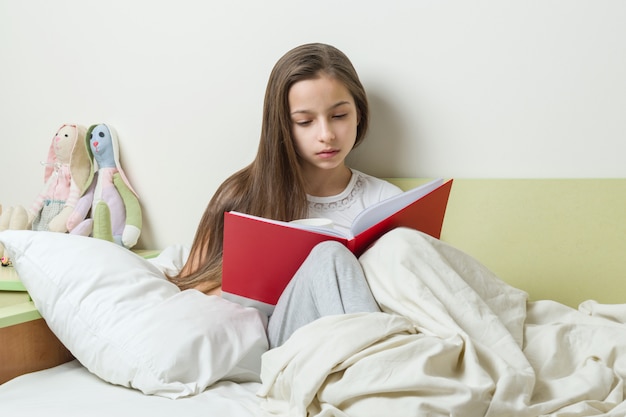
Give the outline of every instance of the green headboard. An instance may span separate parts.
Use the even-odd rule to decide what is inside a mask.
[[[528,292],[531,300],[550,299],[575,307],[584,300],[591,299],[604,303],[626,303],[626,179],[455,179],[443,227],[441,239],[474,256],[505,281]],[[405,190],[423,183],[428,179],[389,179]]]

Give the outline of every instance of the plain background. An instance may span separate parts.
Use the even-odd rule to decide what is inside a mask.
[[[0,127],[0,204],[30,206],[43,185],[42,165],[53,135],[62,123],[108,123],[116,129],[120,140],[122,165],[142,201],[145,225],[139,246],[160,248],[173,243],[190,244],[198,221],[213,191],[229,174],[249,163],[256,153],[265,83],[274,63],[285,51],[305,42],[325,42],[339,47],[351,58],[369,94],[372,111],[371,131],[365,143],[349,158],[352,166],[374,175],[386,177],[525,178],[606,178],[626,176],[626,2],[619,0],[482,0],[422,0],[270,1],[54,0],[0,0]]]

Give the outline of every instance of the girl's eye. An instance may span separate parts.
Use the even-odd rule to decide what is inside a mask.
[[[311,124],[311,121],[309,120],[303,120],[299,121],[294,122],[299,126],[307,126]]]
[[[335,115],[334,114],[333,118],[338,119],[339,119],[343,118],[347,116],[347,113],[343,113]]]

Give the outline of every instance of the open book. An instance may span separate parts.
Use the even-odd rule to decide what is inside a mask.
[[[389,198],[367,208],[355,218],[348,235],[334,229],[272,220],[232,211],[225,213],[224,224],[222,297],[246,306],[254,306],[269,315],[288,283],[314,246],[326,240],[336,240],[344,245],[358,257],[382,235],[397,227],[409,227],[439,238],[453,180],[436,179],[426,184]]]

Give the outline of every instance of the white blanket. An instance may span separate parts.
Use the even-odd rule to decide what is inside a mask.
[[[584,303],[578,311],[550,301],[527,303],[526,293],[507,285],[471,257],[433,238],[407,229],[397,229],[381,239],[360,258],[373,293],[384,312],[325,317],[300,329],[281,347],[268,352],[263,357],[261,404],[264,415],[295,416],[499,416],[626,416],[624,379],[626,375],[626,305],[604,306],[591,302]]]

